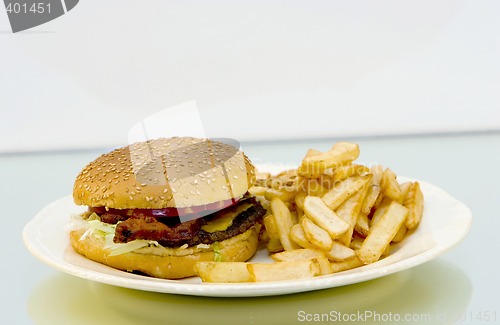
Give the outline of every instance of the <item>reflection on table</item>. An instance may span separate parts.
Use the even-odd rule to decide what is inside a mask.
[[[275,324],[305,323],[319,319],[332,323],[338,319],[350,319],[349,324],[364,323],[387,323],[389,318],[411,317],[411,323],[442,324],[453,324],[467,308],[472,291],[471,282],[463,272],[452,265],[442,261],[436,260],[408,270],[363,283],[323,290],[282,296],[246,298],[216,298],[174,295],[140,291],[111,286],[74,277],[61,273],[40,284],[31,295],[28,308],[30,314],[36,324],[92,324],[101,325],[118,324],[122,325],[137,324]]]

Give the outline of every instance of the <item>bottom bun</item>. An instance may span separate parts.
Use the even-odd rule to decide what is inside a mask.
[[[155,251],[156,248],[143,248],[133,252],[110,256],[111,250],[105,247],[105,239],[91,235],[82,237],[87,229],[82,228],[70,232],[70,240],[72,245],[76,252],[92,260],[112,267],[118,269],[131,272],[140,272],[157,278],[174,279],[189,277],[196,275],[194,268],[195,263],[199,261],[215,261],[215,253],[212,245],[206,245],[202,248],[189,247],[185,249],[180,248],[172,249],[162,247]],[[218,250],[220,260],[225,261],[246,261],[251,258],[257,249],[258,243],[258,234],[254,227],[244,233],[220,242]]]

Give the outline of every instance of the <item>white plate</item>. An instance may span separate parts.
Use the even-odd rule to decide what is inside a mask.
[[[203,296],[239,297],[246,296],[267,296],[309,291],[346,285],[377,278],[413,267],[428,261],[444,253],[464,239],[470,229],[471,221],[471,212],[464,204],[458,201],[436,186],[420,181],[425,200],[424,214],[420,225],[416,231],[395,247],[389,256],[373,264],[335,274],[308,279],[258,283],[242,283],[230,284],[202,283],[198,277],[180,280],[163,280],[134,274],[114,269],[87,259],[75,252],[70,245],[65,227],[69,222],[71,214],[82,212],[85,208],[74,205],[71,196],[64,197],[52,203],[39,212],[24,228],[23,237],[25,244],[31,253],[42,261],[59,270],[83,278],[103,283],[129,288],[156,292]],[[252,258],[253,262],[271,261],[265,250],[259,252]],[[408,180],[401,177],[402,181]]]

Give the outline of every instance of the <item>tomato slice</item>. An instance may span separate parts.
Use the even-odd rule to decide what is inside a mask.
[[[107,212],[125,216],[132,216],[138,214],[142,214],[146,216],[152,216],[157,218],[170,217],[176,217],[195,214],[204,215],[210,214],[206,212],[215,212],[234,205],[239,202],[240,198],[236,199],[230,199],[216,202],[204,205],[190,207],[178,208],[147,209],[120,209],[101,207],[89,207],[89,212],[94,212],[98,214],[102,214]]]

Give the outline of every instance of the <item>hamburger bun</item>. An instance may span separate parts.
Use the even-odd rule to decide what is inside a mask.
[[[78,229],[70,232],[70,241],[75,251],[91,260],[107,265],[114,268],[130,272],[138,272],[159,278],[174,279],[189,277],[196,275],[194,268],[195,263],[199,261],[215,261],[215,253],[213,245],[208,245],[211,247],[203,248],[190,247],[174,249],[149,247],[118,255],[110,256],[111,250],[105,247],[105,243],[104,238],[92,236],[87,236],[82,240],[85,229]],[[218,252],[222,261],[246,261],[251,258],[257,249],[258,245],[258,235],[255,228],[251,228],[244,233],[218,243],[219,247]]]
[[[76,205],[101,206],[109,208],[125,209],[148,208],[146,209],[177,208],[199,206],[243,196],[255,181],[255,169],[245,154],[229,144],[205,139],[185,137],[163,138],[137,143],[117,149],[101,156],[86,166],[77,177],[73,189],[73,197]]]

